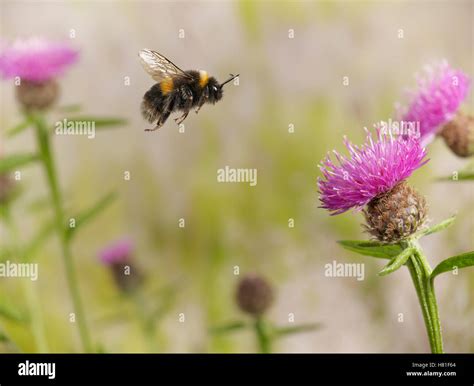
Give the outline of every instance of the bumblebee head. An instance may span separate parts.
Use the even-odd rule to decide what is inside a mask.
[[[217,80],[213,77],[210,77],[207,86],[209,90],[209,102],[214,104],[215,103],[221,99],[223,95],[223,91],[221,86]]]
[[[223,86],[239,76],[240,75],[235,75],[229,74],[232,76],[231,77],[221,84],[214,78],[213,77],[209,78],[208,86],[209,88],[209,100],[211,103],[215,103],[221,99],[222,99],[223,93]]]

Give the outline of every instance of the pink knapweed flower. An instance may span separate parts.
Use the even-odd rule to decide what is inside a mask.
[[[133,249],[133,244],[130,240],[126,239],[121,239],[108,246],[101,251],[100,251],[99,255],[101,262],[107,265],[118,264],[124,263],[128,261],[132,255]]]
[[[142,282],[143,277],[140,270],[136,268],[133,259],[133,253],[134,249],[132,241],[124,238],[115,242],[104,249],[99,254],[100,259],[110,270],[117,287],[122,291],[127,292],[137,289]]]
[[[330,211],[332,215],[340,214],[352,208],[360,210],[374,198],[389,191],[399,183],[406,179],[418,168],[425,164],[429,160],[425,160],[426,152],[415,137],[411,136],[404,138],[400,136],[394,136],[390,133],[385,133],[381,130],[377,130],[377,137],[374,141],[370,132],[366,130],[367,135],[365,143],[360,147],[354,145],[345,137],[344,142],[349,152],[349,159],[335,151],[334,153],[337,163],[332,161],[329,154],[320,166],[324,177],[318,179],[321,207]]]
[[[445,60],[425,67],[423,75],[417,75],[417,89],[409,92],[409,97],[410,101],[407,107],[403,108],[399,108],[398,114],[403,121],[415,122],[419,122],[420,134],[420,140],[423,145],[427,145],[441,129],[445,124],[453,119],[460,105],[464,100],[469,92],[470,84],[470,80],[468,76],[461,71],[454,69]]]
[[[2,43],[0,54],[0,73],[3,78],[8,78],[19,77],[24,80],[41,83],[61,75],[68,67],[76,62],[78,58],[78,51],[74,49],[67,43],[52,42],[38,37],[34,37],[27,39],[18,39],[10,44]]]

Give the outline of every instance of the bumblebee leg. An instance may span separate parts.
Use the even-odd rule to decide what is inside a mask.
[[[172,111],[168,111],[160,116],[157,122],[155,127],[151,129],[145,129],[145,131],[155,131],[162,127],[170,115]]]
[[[204,100],[202,103],[200,103],[195,111],[196,114],[198,114],[198,113],[204,104]]]
[[[150,129],[145,129],[146,132],[149,132],[158,130],[161,126],[156,125],[154,128]]]
[[[174,119],[175,121],[178,125],[182,123],[185,120],[189,113],[189,110],[188,110],[186,111],[185,111],[183,115],[180,117]]]
[[[197,110],[196,108],[195,112],[197,115],[198,113],[202,107],[205,103],[209,96],[208,88],[206,87],[204,90],[204,91],[199,100]]]
[[[164,125],[164,124],[168,118],[170,116],[171,112],[169,109],[166,113],[162,114],[157,123],[157,128],[158,128]]]
[[[150,119],[149,119],[151,123],[156,121],[156,127],[149,129],[145,129],[145,131],[155,131],[162,127],[170,115],[173,109],[173,102],[172,98],[168,97],[162,101],[162,103],[153,110],[153,115],[150,115]]]
[[[183,86],[180,88],[179,101],[177,104],[178,105],[180,110],[184,111],[183,115],[180,117],[174,119],[177,124],[180,125],[186,118],[193,104],[193,99],[194,99],[192,90],[187,86]]]

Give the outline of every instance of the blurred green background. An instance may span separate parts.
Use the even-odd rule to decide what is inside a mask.
[[[73,248],[88,320],[95,341],[107,352],[138,352],[150,349],[142,335],[133,308],[119,293],[107,269],[97,261],[97,250],[124,235],[136,241],[135,262],[147,276],[146,295],[151,303],[163,301],[155,290],[172,284],[176,290],[167,313],[158,323],[157,348],[164,352],[254,352],[254,338],[249,331],[226,336],[211,336],[206,329],[230,320],[245,318],[234,304],[235,266],[240,266],[240,273],[257,272],[271,280],[278,295],[268,317],[278,325],[288,325],[288,314],[294,314],[296,322],[322,322],[324,329],[284,339],[274,349],[279,352],[427,352],[429,347],[414,289],[406,269],[384,278],[376,275],[384,263],[370,257],[364,258],[340,249],[336,240],[366,238],[361,229],[362,215],[352,213],[331,217],[318,207],[317,190],[318,163],[333,147],[342,151],[342,135],[347,135],[357,143],[364,139],[363,127],[392,117],[396,101],[403,101],[403,88],[414,85],[413,74],[431,61],[444,58],[473,76],[472,1],[375,2],[357,1],[71,1],[51,2],[1,1],[1,34],[4,40],[35,35],[66,41],[74,29],[73,45],[80,49],[80,61],[60,80],[62,91],[60,105],[81,104],[84,114],[124,117],[129,123],[116,129],[98,131],[94,140],[78,136],[54,136],[54,146],[67,206],[74,213],[115,189],[119,199],[77,235]],[[204,69],[222,81],[231,73],[241,73],[239,86],[227,86],[223,100],[188,117],[182,134],[171,119],[158,132],[144,132],[150,125],[141,118],[139,106],[143,95],[153,83],[138,61],[137,52],[144,47],[161,52],[184,69]],[[422,241],[432,266],[446,257],[473,249],[473,185],[468,182],[435,182],[435,178],[463,168],[466,162],[453,156],[440,140],[429,146],[430,163],[412,176],[411,183],[427,197],[433,224],[457,212],[455,226]],[[20,313],[37,293],[36,314],[42,317],[49,350],[56,352],[77,351],[79,346],[76,328],[68,320],[71,307],[56,235],[51,237],[34,258],[39,263],[40,279],[32,283],[17,279],[0,278],[0,303]],[[447,352],[474,352],[474,271],[469,269],[437,279],[436,287]],[[40,167],[22,169],[22,196],[14,202],[13,213],[26,241],[51,214],[49,207],[37,203],[48,194]],[[21,120],[12,82],[1,82],[0,151],[6,154],[35,148],[32,131],[7,140],[4,132]],[[0,316],[0,328],[23,351],[37,351],[30,326]],[[226,166],[258,169],[258,186],[252,187],[245,183],[217,183],[216,170]],[[324,265],[333,261],[365,263],[365,279],[324,277]],[[0,344],[1,351],[17,350],[10,343]],[[473,113],[471,95],[464,109]],[[5,241],[9,236],[2,224],[0,236]],[[65,116],[52,112],[50,123]],[[123,180],[124,170],[131,173],[130,181]],[[295,228],[288,228],[288,219],[295,219]],[[178,227],[179,218],[185,218],[185,228]],[[185,313],[185,323],[179,323],[179,313]],[[342,85],[344,76],[349,77],[349,86]]]

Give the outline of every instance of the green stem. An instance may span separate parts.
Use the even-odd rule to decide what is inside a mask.
[[[74,308],[74,311],[83,348],[87,352],[91,352],[91,342],[79,290],[74,263],[71,252],[69,241],[66,234],[66,221],[62,201],[61,193],[59,187],[50,144],[50,138],[47,126],[42,115],[34,115],[34,120],[36,128],[36,135],[42,162],[46,175],[51,195],[53,207],[55,214],[55,220],[65,267],[67,281]]]
[[[432,353],[443,353],[443,345],[440,321],[435,293],[430,279],[431,269],[424,254],[420,245],[416,241],[410,244],[415,248],[415,252],[407,262],[408,267],[418,296],[429,340]]]
[[[426,281],[426,291],[429,309],[432,320],[433,336],[436,349],[435,353],[444,353],[443,344],[441,326],[437,302],[433,284],[430,277],[432,271],[430,266],[426,258],[420,245],[416,242],[417,249],[416,253],[425,271]]]
[[[408,267],[416,290],[421,308],[429,340],[432,353],[435,349],[433,335],[433,330],[431,316],[429,310],[428,303],[426,295],[426,291],[424,287],[423,273],[421,269],[418,261],[414,255],[407,262]]]
[[[254,325],[258,343],[259,351],[261,353],[270,353],[271,351],[271,338],[268,332],[267,326],[263,319],[261,317],[257,317]]]

